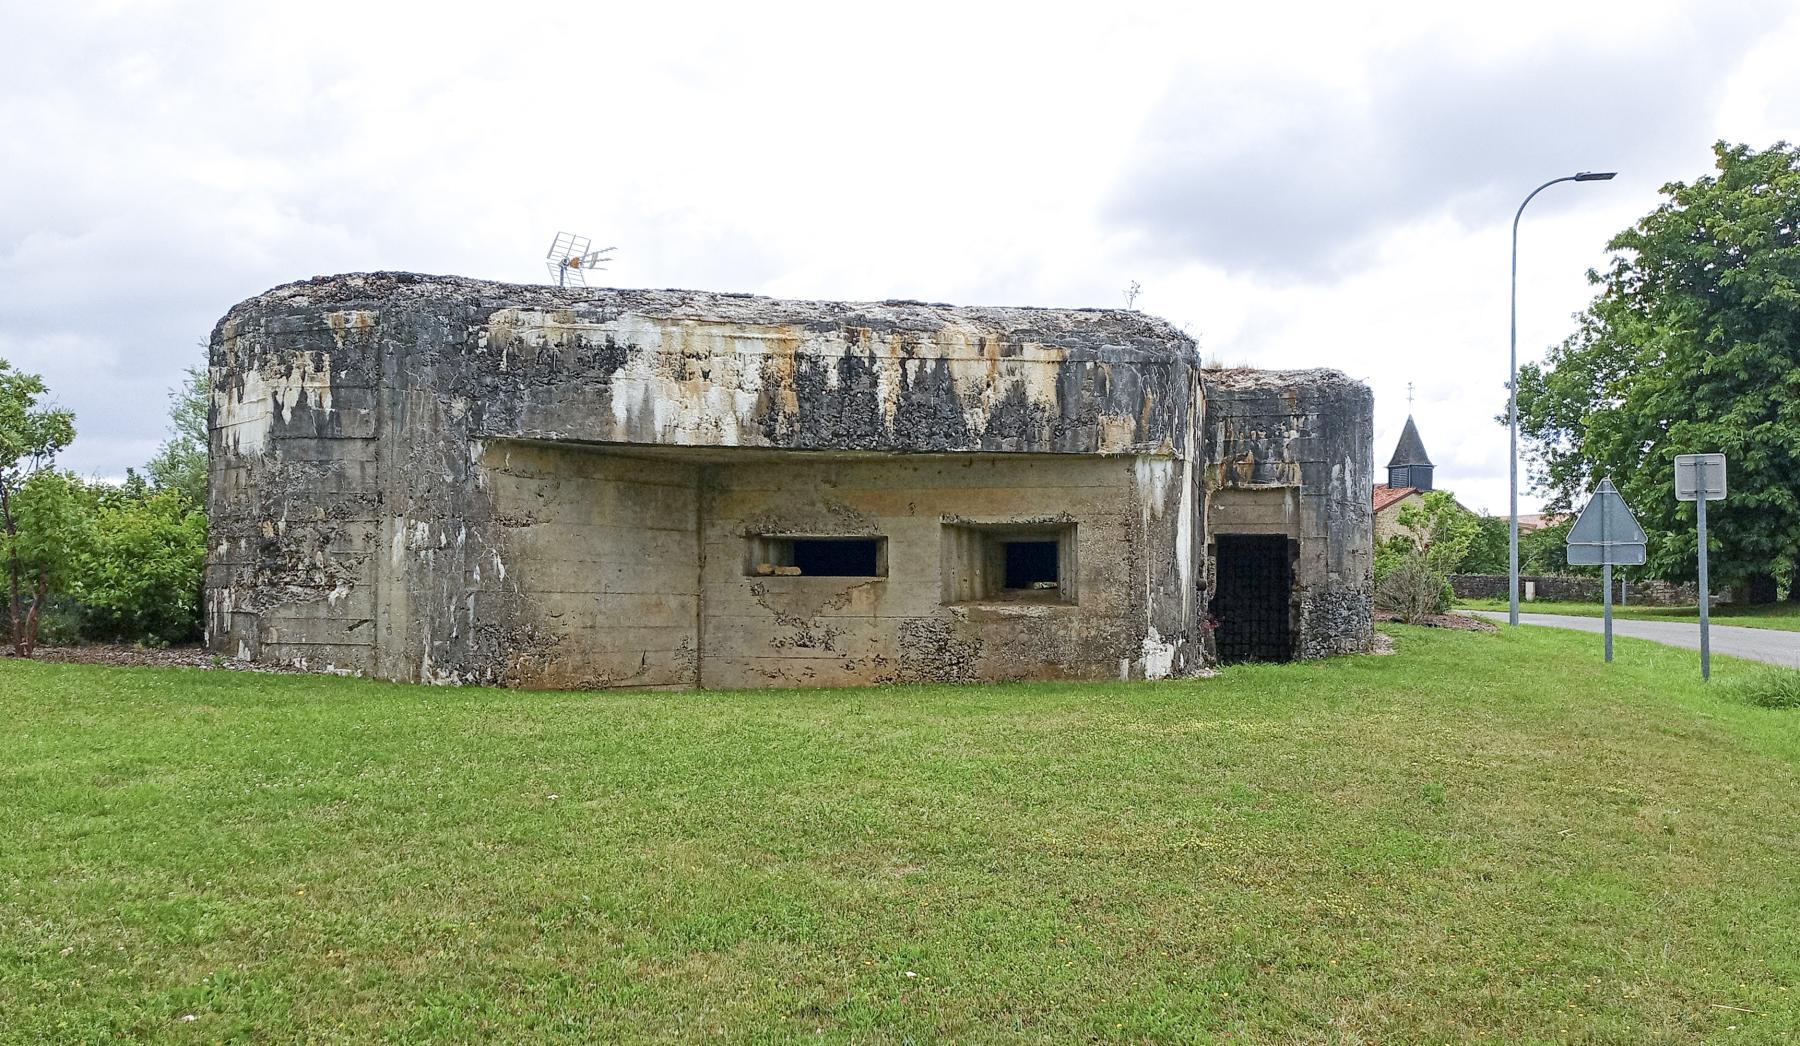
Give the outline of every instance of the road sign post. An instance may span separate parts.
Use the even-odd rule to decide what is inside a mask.
[[[1697,527],[1701,665],[1703,680],[1710,680],[1710,589],[1709,584],[1706,503],[1711,500],[1722,500],[1726,497],[1727,472],[1725,455],[1718,453],[1677,455],[1675,463],[1676,496],[1678,501],[1694,501],[1696,505]]]
[[[1572,565],[1601,565],[1603,570],[1604,657],[1609,664],[1613,659],[1613,606],[1612,583],[1614,565],[1641,565],[1646,562],[1646,536],[1627,504],[1609,479],[1603,479],[1571,528],[1567,540],[1568,562]]]
[[[1605,620],[1605,659],[1609,664],[1613,659],[1613,566],[1609,563],[1603,567],[1603,581],[1605,588],[1604,614]]]
[[[1706,516],[1706,498],[1702,497],[1696,500],[1698,555],[1698,575],[1700,622],[1700,652],[1703,681],[1710,681],[1710,619],[1709,614],[1710,600]]]

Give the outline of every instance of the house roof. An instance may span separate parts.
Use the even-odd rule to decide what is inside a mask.
[[[1386,485],[1376,485],[1373,490],[1373,511],[1378,513],[1414,494],[1422,492],[1417,487],[1390,487]]]
[[[1393,455],[1388,464],[1388,468],[1413,465],[1432,466],[1424,448],[1413,418],[1409,415]]]

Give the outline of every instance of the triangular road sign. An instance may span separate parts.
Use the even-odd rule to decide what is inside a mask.
[[[1624,543],[1639,544],[1647,542],[1647,536],[1636,520],[1628,505],[1609,479],[1604,479],[1600,484],[1571,529],[1567,539],[1569,544],[1605,544]]]
[[[1645,562],[1646,535],[1623,498],[1609,479],[1604,479],[1600,484],[1572,527],[1567,538],[1569,562],[1576,565],[1640,565]]]

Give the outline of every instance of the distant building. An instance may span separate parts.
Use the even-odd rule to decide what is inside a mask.
[[[1394,453],[1387,466],[1389,488],[1412,488],[1422,492],[1433,490],[1433,473],[1434,467],[1425,450],[1413,418],[1409,415]]]
[[[1425,450],[1414,419],[1409,415],[1395,450],[1387,465],[1388,483],[1374,486],[1373,495],[1374,529],[1377,544],[1396,534],[1399,526],[1398,518],[1405,505],[1422,502],[1424,493],[1434,489],[1433,466]]]

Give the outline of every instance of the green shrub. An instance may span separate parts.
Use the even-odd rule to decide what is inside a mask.
[[[1727,687],[1728,694],[1734,699],[1757,707],[1783,709],[1800,708],[1800,670],[1774,668],[1760,670],[1749,676],[1731,681]]]
[[[94,638],[128,639],[154,645],[186,641],[200,634],[199,591],[205,555],[206,519],[181,492],[167,488],[139,496],[122,496],[106,499],[95,514],[90,548],[84,559],[79,596],[87,611],[86,632]]]
[[[1446,613],[1454,597],[1448,578],[1442,573],[1433,569],[1423,554],[1415,552],[1391,559],[1385,569],[1379,572],[1374,597],[1377,609],[1400,616],[1403,621],[1413,623],[1422,618]]]
[[[30,656],[37,643],[53,596],[64,591],[78,574],[84,550],[91,537],[91,499],[83,482],[75,474],[44,468],[30,474],[22,481],[6,480],[10,493],[0,501],[7,523],[0,535],[0,563],[4,563],[9,596],[16,601],[8,625],[15,656]]]
[[[66,596],[53,593],[48,597],[39,622],[38,639],[43,644],[53,646],[67,646],[76,644],[82,639],[86,620],[85,610],[77,601]]]

